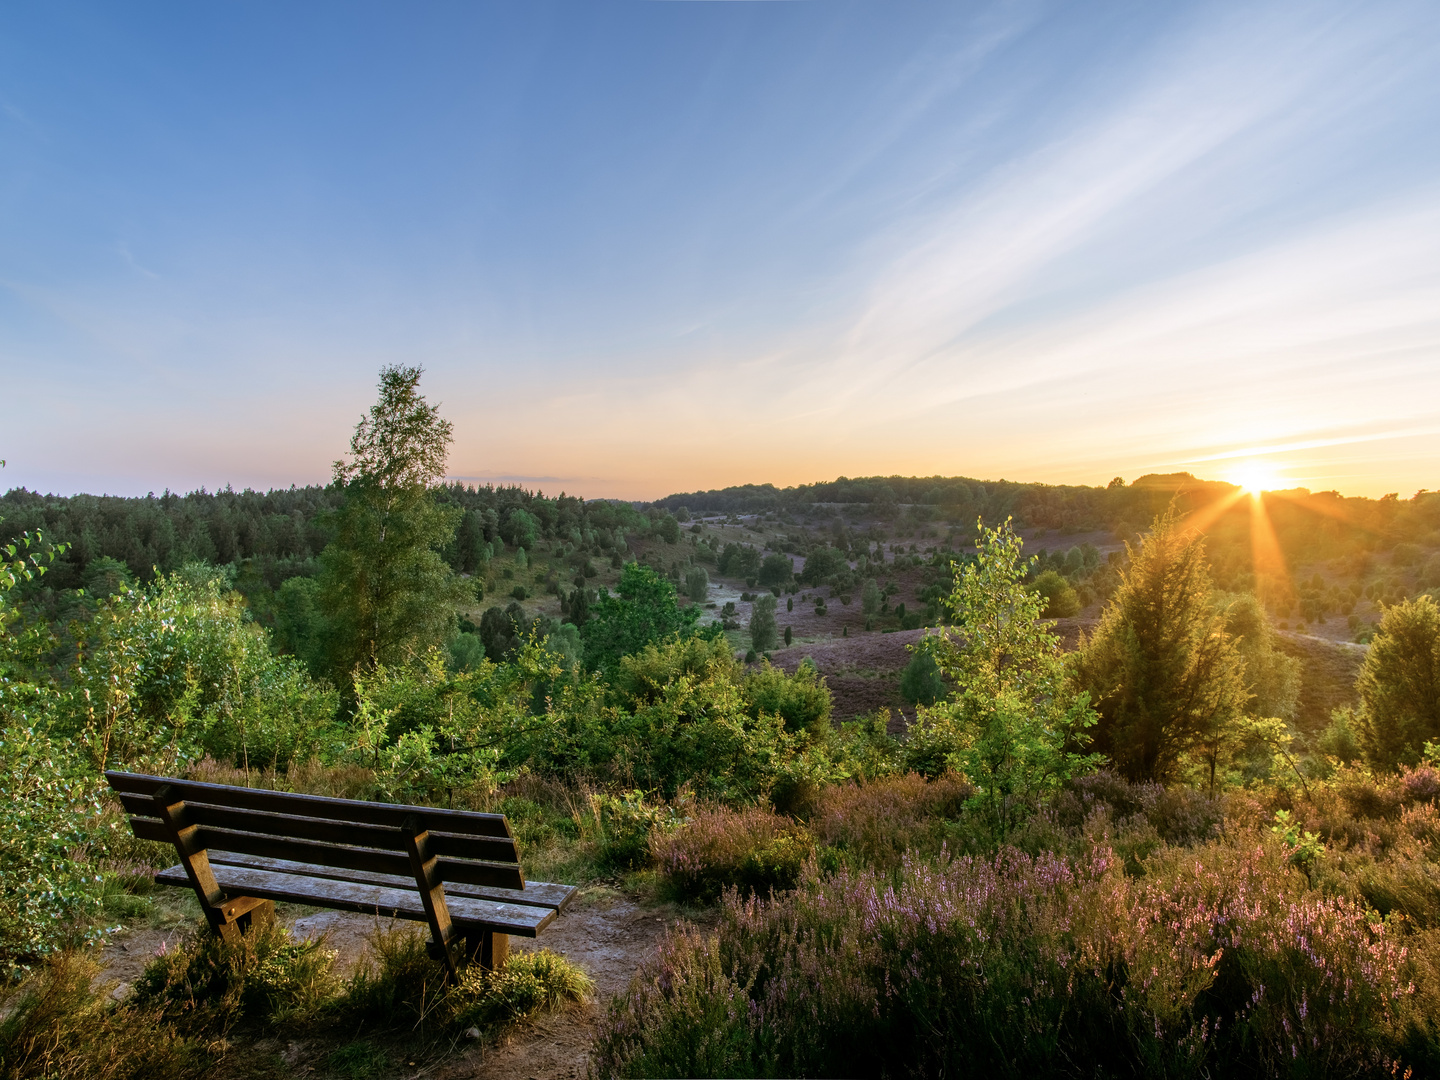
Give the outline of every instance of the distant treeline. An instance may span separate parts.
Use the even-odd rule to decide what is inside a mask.
[[[1224,540],[1228,533],[1250,537],[1251,499],[1238,498],[1234,484],[1201,480],[1183,473],[1149,474],[1127,485],[1118,477],[1105,487],[1051,485],[937,476],[848,478],[781,489],[770,485],[745,485],[716,490],[673,494],[657,501],[654,506],[693,513],[810,515],[835,511],[881,519],[940,520],[971,528],[978,517],[994,523],[1010,516],[1019,527],[1056,529],[1067,532],[1108,531],[1125,538],[1143,530],[1174,501],[1179,512],[1204,520],[1219,510],[1206,529]],[[1283,550],[1294,559],[1332,558],[1360,550],[1388,550],[1400,542],[1440,543],[1440,492],[1422,492],[1405,501],[1392,494],[1379,499],[1341,497],[1338,493],[1295,489],[1265,495],[1265,509]]]
[[[128,497],[81,495],[66,497],[13,489],[0,498],[0,540],[41,530],[47,542],[69,544],[42,582],[51,589],[82,588],[87,568],[100,559],[115,559],[140,581],[194,562],[241,565],[274,588],[289,577],[313,572],[313,561],[329,542],[333,515],[343,502],[343,494],[334,487],[309,486],[263,492],[230,490]],[[623,545],[624,533],[651,524],[629,504],[565,496],[550,497],[518,487],[476,487],[457,484],[437,489],[437,499],[459,506],[466,512],[445,557],[457,571],[472,572],[501,545],[530,547],[537,539],[561,539],[577,548],[604,552]]]

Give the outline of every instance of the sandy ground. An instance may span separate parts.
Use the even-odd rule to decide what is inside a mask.
[[[495,1044],[480,1046],[410,1066],[399,1062],[393,1077],[484,1078],[499,1080],[583,1077],[595,1027],[609,999],[624,992],[639,965],[650,955],[666,931],[680,919],[671,908],[647,906],[611,889],[585,891],[537,940],[512,939],[512,952],[548,948],[578,963],[596,983],[595,1000],[512,1026]],[[342,969],[351,967],[362,955],[376,919],[349,913],[282,906],[277,913],[299,937],[325,935]],[[161,947],[173,947],[188,931],[188,924],[166,929],[143,928],[117,935],[102,950],[106,981],[116,981],[115,996],[121,996]],[[294,1062],[296,1076],[326,1074],[305,1060],[310,1056],[302,1044],[267,1039],[264,1049]]]

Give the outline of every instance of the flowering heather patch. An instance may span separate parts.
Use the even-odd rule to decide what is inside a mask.
[[[808,831],[790,819],[761,808],[734,811],[721,807],[696,812],[685,826],[670,832],[654,830],[650,833],[650,851],[672,894],[679,899],[713,901],[727,888],[736,888],[746,894],[793,888],[815,847]]]
[[[897,868],[905,851],[936,855],[947,837],[946,822],[960,817],[966,801],[975,794],[974,786],[951,773],[929,781],[916,773],[857,784],[834,785],[825,789],[810,824],[817,838],[842,852],[853,865],[880,868]]]
[[[879,1076],[996,1074],[1205,1076],[1403,1075],[1406,1066],[1433,1067],[1435,1045],[1414,983],[1421,968],[1407,948],[1419,943],[1349,899],[1324,895],[1287,863],[1287,852],[1273,836],[1255,833],[1185,849],[1168,849],[1149,863],[1143,879],[1125,875],[1120,858],[1102,846],[1077,859],[1005,849],[992,857],[905,858],[897,873],[843,870],[827,880],[810,873],[796,892],[767,901],[728,893],[717,935],[677,932],[611,1008],[597,1040],[591,1068],[594,1076],[731,1075]]]

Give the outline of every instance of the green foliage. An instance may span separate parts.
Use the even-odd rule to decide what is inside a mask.
[[[449,643],[450,665],[454,671],[471,671],[486,655],[484,643],[477,633],[461,632]]]
[[[581,631],[587,669],[609,673],[614,671],[623,657],[637,653],[651,644],[717,631],[697,630],[701,610],[697,607],[679,608],[674,587],[650,568],[631,562],[624,567],[614,596],[603,589]]]
[[[445,1019],[450,1029],[461,1029],[474,1025],[491,1028],[530,1017],[540,1012],[556,1010],[572,1002],[583,1001],[594,993],[594,983],[577,965],[547,948],[534,952],[513,952],[504,968],[489,972],[474,964],[467,968],[456,985],[445,995]]]
[[[758,653],[775,647],[777,641],[776,598],[772,595],[766,594],[758,597],[753,601],[749,629],[753,649]]]
[[[1283,809],[1276,811],[1274,817],[1275,824],[1271,829],[1272,834],[1280,838],[1290,852],[1289,859],[1292,864],[1304,868],[1309,866],[1325,854],[1325,846],[1316,833],[1303,830],[1299,824],[1293,820],[1289,811]]]
[[[616,795],[591,794],[590,805],[599,841],[596,858],[597,867],[604,872],[635,870],[650,862],[649,844],[652,833],[675,828],[680,822],[673,808],[658,806],[646,800],[644,792],[637,789]]]
[[[798,667],[794,675],[789,676],[765,660],[757,670],[747,672],[744,677],[743,690],[749,715],[755,720],[767,715],[780,717],[788,733],[806,733],[813,744],[824,744],[830,735],[832,702],[830,693],[813,662],[807,658]]]
[[[100,556],[87,563],[83,577],[84,589],[88,595],[99,598],[103,598],[125,590],[134,584],[133,576],[126,565],[119,560],[109,556]]]
[[[1129,779],[1167,780],[1176,774],[1185,755],[1198,751],[1208,759],[1213,777],[1218,757],[1244,713],[1247,697],[1244,660],[1224,627],[1224,618],[1213,611],[1212,589],[1201,536],[1183,530],[1172,512],[1158,519],[1137,550],[1129,549],[1130,563],[1093,636],[1080,647],[1074,669],[1076,685],[1089,692],[1101,717],[1095,731],[1096,744]]]
[[[1043,598],[1042,618],[1066,618],[1076,615],[1082,606],[1075,590],[1065,578],[1054,570],[1045,570],[1035,580],[1032,587]]]
[[[77,656],[69,689],[54,719],[55,731],[77,741],[95,770],[118,766],[143,766],[164,769],[205,754],[244,765],[273,766],[326,751],[335,733],[331,721],[338,705],[335,691],[311,679],[296,658],[273,655],[263,630],[247,619],[242,597],[228,589],[223,576],[210,568],[195,566],[156,580],[151,586],[105,599],[91,620],[77,630]]]
[[[1316,750],[1344,765],[1352,764],[1362,759],[1363,751],[1356,729],[1358,725],[1353,710],[1348,707],[1340,707],[1332,712],[1331,721],[1316,739]]]
[[[928,651],[916,651],[901,674],[900,691],[905,700],[912,705],[922,704],[930,707],[946,696],[948,690],[935,659]]]
[[[709,576],[704,567],[696,565],[689,568],[686,573],[685,580],[686,595],[694,604],[701,604],[705,602],[709,593]]]
[[[71,752],[66,740],[53,740],[43,729],[7,723],[0,736],[0,824],[0,986],[14,979],[42,958],[85,935],[84,925],[100,913],[101,880],[84,856],[96,837],[103,781]]]
[[[457,507],[438,503],[431,490],[443,477],[452,427],[417,391],[422,369],[393,366],[382,369],[378,402],[358,424],[351,442],[350,462],[335,462],[334,483],[345,490],[345,503],[334,520],[334,538],[322,554],[320,605],[330,623],[330,668],[341,683],[353,670],[404,662],[447,640],[453,634],[454,608],[467,602],[473,594],[440,554],[452,541],[463,512]]]
[[[374,795],[388,802],[453,804],[458,796],[465,802],[486,798],[508,774],[500,767],[503,734],[525,726],[537,686],[548,685],[563,674],[559,659],[528,640],[511,663],[496,665],[481,659],[466,671],[451,671],[443,651],[434,649],[422,663],[358,674],[355,684],[356,711],[349,725],[347,757],[373,771]]]
[[[153,1007],[162,1019],[186,1035],[221,1034],[243,1020],[267,1026],[311,1018],[329,1006],[340,985],[334,971],[335,952],[324,947],[323,939],[292,939],[285,928],[273,924],[250,929],[233,942],[224,941],[203,926],[173,950],[165,949],[149,963],[134,984],[135,1003],[143,1008]]]
[[[719,573],[738,577],[748,580],[758,578],[762,564],[761,553],[753,547],[733,542],[726,544],[716,561]]]
[[[516,601],[512,601],[505,609],[493,605],[483,613],[477,632],[487,657],[493,662],[500,663],[514,656],[521,646],[524,636],[530,627],[530,621],[523,607]]]
[[[1357,682],[1362,707],[1357,720],[1357,733],[1367,761],[1379,769],[1418,762],[1424,742],[1440,740],[1440,605],[1427,595],[1388,608],[1371,643]]]
[[[791,787],[823,782],[836,774],[836,767],[824,753],[810,747],[808,735],[787,733],[783,717],[761,710],[747,698],[745,673],[725,641],[691,637],[645,648],[622,658],[608,687],[592,679],[556,683],[542,715],[506,724],[506,765],[523,765],[552,776],[590,775],[672,799],[683,786],[698,796],[734,804],[758,801],[783,784]],[[790,702],[813,699],[817,689],[801,676],[797,689],[773,691],[772,697]]]
[[[798,577],[802,584],[813,587],[831,580],[837,573],[848,570],[848,563],[844,553],[833,547],[822,547],[811,552],[807,557],[803,568]]]
[[[534,953],[512,952],[506,965],[498,971],[486,971],[477,964],[467,966],[456,983],[446,987],[442,965],[429,957],[424,937],[411,923],[377,927],[370,937],[368,955],[355,972],[338,1003],[338,1011],[345,1018],[371,1030],[459,1032],[474,1025],[489,1030],[593,995],[594,984],[578,966],[547,949]]]
[[[657,517],[652,526],[652,534],[668,544],[677,544],[680,539],[680,529],[678,521],[672,515],[666,514]]]
[[[910,767],[933,774],[948,767],[962,773],[980,789],[976,797],[1000,833],[1009,829],[1025,804],[1096,764],[1097,757],[1083,752],[1094,717],[1087,696],[1070,688],[1056,637],[1038,621],[1040,598],[1024,585],[1025,566],[1021,559],[1022,542],[1007,522],[995,530],[980,525],[978,560],[956,569],[949,605],[960,630],[928,635],[919,646],[933,658],[941,675],[955,687],[949,701],[919,708],[907,751]]]
[[[777,586],[782,587],[790,583],[793,574],[793,570],[790,558],[784,554],[772,553],[764,558],[759,568],[758,579],[760,584],[768,588]]]
[[[500,528],[500,535],[511,547],[526,551],[533,549],[541,530],[540,522],[534,515],[522,508],[517,507],[508,511]],[[520,565],[526,564],[521,560]]]
[[[278,652],[293,655],[303,662],[312,674],[320,675],[325,671],[328,659],[329,636],[327,623],[321,609],[321,587],[319,581],[312,577],[296,576],[285,581],[275,593],[272,647]]]
[[[879,611],[883,599],[878,585],[874,578],[867,578],[864,583],[861,596],[862,612],[867,618],[875,616]]]

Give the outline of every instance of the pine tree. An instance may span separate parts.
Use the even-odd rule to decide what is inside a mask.
[[[1374,767],[1394,769],[1399,764],[1416,764],[1427,741],[1440,742],[1440,608],[1430,596],[1424,595],[1388,608],[1368,652],[1356,685],[1362,701],[1356,731],[1367,760]]]
[[[1095,748],[1108,756],[1119,771],[1129,779],[1163,782],[1174,778],[1186,754],[1219,745],[1242,719],[1249,696],[1245,684],[1245,662],[1212,603],[1212,587],[1201,536],[1182,529],[1172,510],[1157,520],[1137,550],[1127,548],[1131,561],[1091,640],[1082,640],[1074,662],[1075,685],[1089,692],[1100,718],[1095,728]]]

